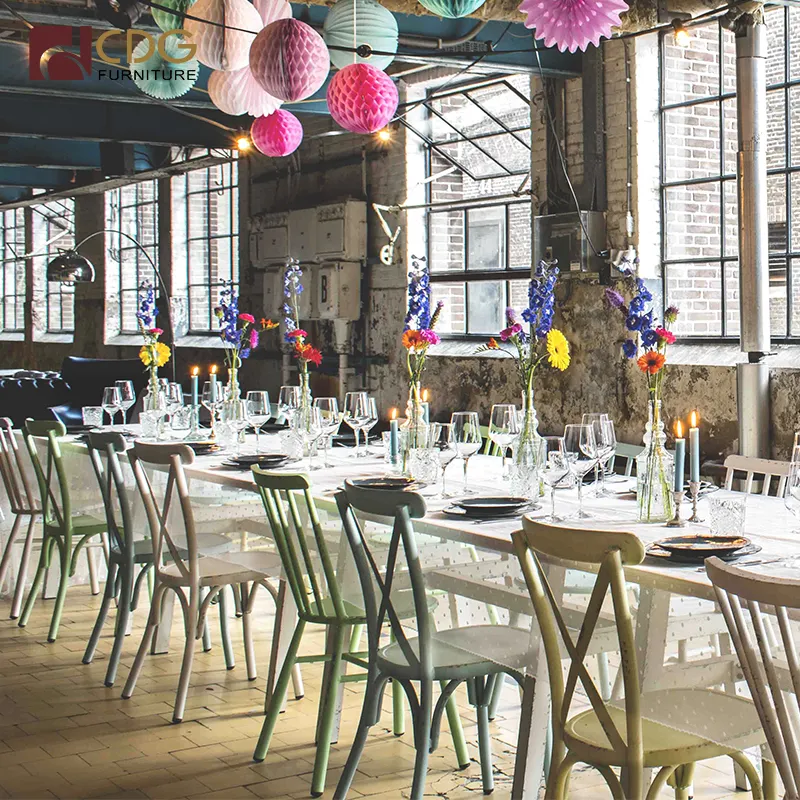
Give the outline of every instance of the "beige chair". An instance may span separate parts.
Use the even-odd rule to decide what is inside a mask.
[[[570,771],[579,761],[593,766],[602,774],[614,797],[635,800],[655,798],[669,779],[677,799],[687,800],[695,762],[726,754],[742,766],[750,781],[755,799],[763,796],[757,771],[741,751],[763,743],[765,738],[752,704],[743,698],[707,689],[671,689],[642,693],[633,622],[623,567],[641,563],[645,555],[644,546],[634,534],[616,531],[580,530],[542,524],[523,517],[523,530],[512,535],[541,631],[550,682],[553,751],[545,796],[550,800],[567,797]],[[624,698],[610,703],[603,699],[584,662],[609,589],[618,638]],[[539,557],[584,564],[598,574],[577,639],[572,637]],[[725,735],[728,747],[657,721],[649,709],[668,709],[690,729],[699,729],[708,715],[727,722]],[[585,690],[591,709],[569,716],[578,684]],[[645,769],[660,769],[648,789],[644,784]],[[562,667],[562,645],[571,658],[565,682]],[[621,768],[619,778],[611,767]]]
[[[761,476],[762,484],[758,493],[768,497],[774,478],[777,482],[776,489],[776,497],[783,497],[787,479],[791,466],[791,462],[757,458],[739,455],[731,455],[726,458],[724,464],[726,472],[724,487],[729,490],[733,489],[733,483],[736,472],[745,472],[745,486],[740,490],[747,494],[753,494],[755,476]]]
[[[793,800],[800,798],[800,646],[796,637],[800,631],[800,580],[754,574],[715,558],[706,560],[706,570],[713,584],[754,702],[766,734],[768,744],[784,786],[786,799]],[[774,771],[766,768],[764,777],[765,791],[773,791]],[[780,640],[773,643],[773,632],[776,625],[780,633]]]
[[[160,620],[165,596],[168,591],[174,592],[179,599],[184,621],[185,643],[173,718],[174,723],[183,719],[195,649],[195,640],[202,638],[208,606],[226,586],[238,586],[240,590],[243,633],[248,679],[255,680],[257,676],[251,629],[251,615],[257,588],[260,584],[269,591],[279,606],[284,593],[272,586],[267,579],[279,577],[281,568],[278,555],[263,551],[240,552],[206,556],[200,553],[194,516],[184,466],[194,462],[194,453],[188,446],[180,444],[146,444],[137,442],[128,455],[145,508],[153,541],[155,576],[150,614],[142,640],[122,694],[125,699],[132,695],[148,649]],[[159,501],[146,467],[160,469],[167,479],[163,502]],[[175,501],[179,504],[183,530],[176,534],[170,532],[168,525],[171,507]],[[276,618],[282,616],[280,606]]]

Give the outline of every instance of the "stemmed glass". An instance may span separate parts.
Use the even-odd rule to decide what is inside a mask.
[[[300,407],[301,395],[299,386],[281,386],[279,391],[278,406],[279,414],[291,425],[291,418],[296,411]]]
[[[365,422],[360,428],[364,431],[365,449],[362,455],[367,456],[368,454],[367,448],[369,443],[368,439],[370,430],[376,425],[379,419],[376,400],[372,397],[367,397],[367,418]]]
[[[520,420],[517,408],[512,404],[496,404],[492,406],[488,434],[489,438],[500,448],[502,457],[502,468],[504,479],[506,476],[506,451],[513,444],[520,434]]]
[[[132,380],[119,380],[115,382],[115,386],[118,390],[120,395],[120,406],[122,413],[123,420],[122,421],[124,426],[127,421],[127,412],[136,403],[136,394]]]
[[[201,397],[201,404],[209,411],[211,423],[211,434],[213,439],[215,432],[215,424],[217,411],[222,401],[222,396],[221,387],[217,384],[214,396],[212,400],[212,385],[210,381],[204,382]]]
[[[314,399],[313,404],[319,411],[323,427],[323,435],[322,433],[324,466],[329,467],[328,454],[331,438],[339,429],[341,421],[337,398],[333,397],[319,397]]]
[[[312,405],[312,406],[300,409],[296,413],[294,417],[295,425],[295,432],[299,434],[303,441],[304,447],[308,449],[309,459],[309,470],[319,469],[313,462],[314,446],[318,439],[323,435],[324,427],[319,408]]]
[[[447,467],[457,456],[457,452],[451,434],[452,425],[449,423],[431,423],[429,431],[429,439],[428,446],[433,449],[437,450],[438,461],[442,471],[442,490],[439,496],[444,499],[450,497],[446,490],[446,485],[445,476]]]
[[[345,395],[345,399],[343,413],[343,421],[354,431],[355,439],[355,446],[354,450],[356,457],[360,457],[360,452],[359,448],[360,442],[360,430],[369,418],[369,398],[367,392],[361,391],[356,392],[349,392]]]
[[[563,437],[546,436],[541,438],[541,452],[539,474],[550,489],[551,513],[545,520],[553,523],[561,521],[561,518],[556,516],[555,509],[555,487],[570,473],[570,464],[565,449]]]
[[[582,424],[587,424],[593,427],[598,454],[598,460],[595,466],[595,492],[598,497],[606,494],[605,483],[605,469],[606,465],[614,453],[616,444],[613,427],[609,428],[610,419],[608,413],[585,413],[582,417]]]
[[[250,424],[247,414],[246,402],[242,400],[226,400],[221,406],[220,418],[222,422],[226,423],[234,431],[235,449],[235,456],[240,455],[240,435]]]
[[[464,494],[472,493],[468,486],[468,459],[479,450],[482,442],[478,412],[454,412],[451,416],[451,423],[450,438],[454,445],[458,459],[464,460]]]
[[[583,477],[596,465],[598,457],[597,452],[597,446],[592,425],[575,424],[565,426],[564,441],[565,450],[572,472],[576,475],[578,492],[578,511],[576,516],[580,519],[592,516],[583,511],[582,500],[582,491]]]
[[[787,509],[796,517],[800,517],[800,445],[796,445],[793,449],[792,460],[789,474],[787,478],[784,495],[784,503]]]
[[[271,410],[269,396],[266,391],[248,391],[246,397],[246,415],[248,420],[254,431],[256,438],[256,453],[260,453],[260,433],[261,427],[271,418]]]
[[[110,426],[113,427],[114,423],[114,418],[117,412],[121,410],[121,400],[119,391],[115,385],[114,387],[104,387],[101,405],[104,411],[109,415],[110,421]]]

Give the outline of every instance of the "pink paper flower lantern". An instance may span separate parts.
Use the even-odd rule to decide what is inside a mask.
[[[284,102],[295,102],[309,97],[321,87],[327,77],[329,69],[329,52],[321,36],[310,26],[296,19],[290,18],[275,21],[265,27],[257,36],[250,49],[250,69],[256,81],[266,92]]]
[[[336,73],[329,84],[327,92],[327,102],[331,116],[341,127],[351,132],[365,134],[373,133],[385,127],[395,114],[399,101],[398,92],[395,84],[387,74],[367,64],[358,63],[349,65]]]
[[[199,62],[215,70],[237,70],[247,65],[249,48],[263,25],[261,16],[254,6],[247,0],[197,0],[188,10],[184,25],[190,36],[191,41],[197,46],[196,57]],[[221,25],[229,26],[224,29]]]
[[[524,0],[519,7],[520,12],[527,14],[525,26],[529,28],[535,28],[537,38],[543,39],[546,47],[557,46],[560,51],[585,50],[589,43],[599,46],[601,37],[610,37],[612,26],[620,25],[620,14],[628,9],[628,4],[622,0]]]
[[[260,117],[255,120],[251,128],[251,138],[256,148],[262,153],[270,157],[282,157],[290,154],[298,148],[303,138],[303,129],[299,120],[291,113],[282,109],[276,111],[269,115]]]
[[[209,78],[208,86],[209,97],[216,107],[225,113],[235,116],[246,114],[256,117],[267,116],[280,107],[281,102],[264,91],[255,81],[248,65],[239,70],[233,71],[214,71]]]
[[[262,18],[264,27],[277,20],[291,18],[292,14],[291,6],[288,0],[253,0],[253,4],[260,14]]]

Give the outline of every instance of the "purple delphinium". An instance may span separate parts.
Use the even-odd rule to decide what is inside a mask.
[[[293,344],[294,340],[288,335],[298,327],[297,318],[297,299],[303,291],[302,272],[298,262],[290,261],[287,265],[284,272],[284,303],[282,309],[284,316],[284,339],[288,344]]]
[[[555,306],[554,292],[559,273],[556,261],[548,262],[541,260],[537,265],[534,275],[529,284],[528,297],[528,307],[522,311],[522,319],[531,326],[532,335],[538,339],[544,338],[552,328]]]
[[[404,323],[404,332],[410,329],[423,330],[431,328],[430,291],[430,280],[425,258],[417,258],[412,255],[412,264],[408,276],[408,303],[407,312]]]
[[[138,286],[139,308],[135,316],[139,321],[143,329],[149,330],[155,327],[157,317],[159,312],[156,306],[156,301],[155,288],[150,281],[144,281]]]
[[[623,343],[622,347],[623,353],[626,357],[630,359],[634,358],[637,354],[638,349],[636,344],[633,339],[626,339]]]

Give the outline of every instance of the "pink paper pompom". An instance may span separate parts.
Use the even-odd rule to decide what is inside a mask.
[[[399,100],[397,87],[387,74],[367,64],[358,63],[349,65],[336,73],[328,86],[327,101],[331,116],[341,127],[351,132],[365,134],[373,133],[386,126],[396,112]]]
[[[260,14],[262,18],[264,26],[268,25],[273,22],[279,19],[284,19],[292,17],[292,12],[290,3],[286,0],[253,0],[253,4]]]
[[[610,37],[612,26],[620,25],[620,14],[628,9],[628,4],[622,0],[524,0],[519,7],[520,12],[527,14],[525,26],[536,30],[536,38],[543,39],[546,47],[557,46],[560,51],[585,50],[589,42],[598,47],[601,37]]]
[[[261,117],[255,120],[251,128],[251,136],[254,146],[262,153],[270,157],[282,157],[290,154],[298,148],[303,138],[303,129],[299,120],[290,112],[280,109],[269,115]]]
[[[247,64],[249,48],[263,25],[261,16],[254,6],[247,0],[197,0],[188,10],[184,25],[190,39],[197,47],[196,56],[198,61],[214,70],[238,70]]]
[[[322,86],[329,72],[329,52],[321,36],[309,25],[293,18],[278,20],[267,25],[257,36],[250,49],[250,67],[254,78],[266,92],[284,102],[296,102],[312,95]]]
[[[270,114],[280,107],[281,102],[264,91],[256,82],[251,73],[248,65],[239,70],[233,71],[215,71],[211,73],[208,83],[209,97],[216,107],[225,113],[236,116],[246,113],[255,117],[264,116]]]

